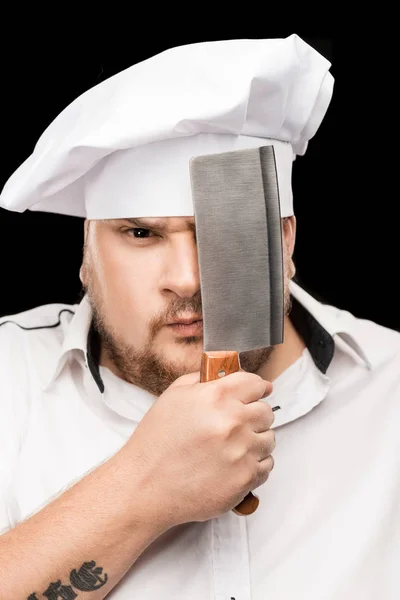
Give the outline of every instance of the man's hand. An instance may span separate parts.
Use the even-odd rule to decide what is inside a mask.
[[[274,465],[272,454],[275,447],[275,433],[270,428],[274,421],[274,414],[269,404],[258,400],[271,394],[272,384],[256,375],[241,371],[215,381],[199,383],[199,373],[182,376],[161,395],[139,424],[125,448],[131,457],[133,467],[142,471],[160,506],[160,514],[165,513],[170,526],[186,522],[207,520],[218,516],[237,506],[246,495],[266,481]]]

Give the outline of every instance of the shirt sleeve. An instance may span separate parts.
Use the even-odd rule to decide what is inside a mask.
[[[10,436],[10,426],[12,422],[8,400],[8,388],[7,383],[4,379],[3,369],[0,367],[1,376],[0,383],[0,535],[9,529],[11,525],[9,519],[7,506],[8,502],[14,451],[12,440],[12,433]],[[0,334],[0,364],[2,363],[4,350],[2,338]]]
[[[24,369],[23,351],[19,334],[15,325],[9,325],[0,319],[0,535],[11,528],[8,508],[11,497],[12,476],[18,455],[18,451],[22,430],[21,416],[23,409],[23,403],[26,390],[26,375]]]

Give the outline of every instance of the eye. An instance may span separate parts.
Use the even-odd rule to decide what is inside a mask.
[[[151,230],[143,228],[132,228],[126,231],[133,237],[139,239],[151,237],[154,234]]]

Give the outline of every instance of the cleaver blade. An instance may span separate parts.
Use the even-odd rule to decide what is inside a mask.
[[[195,220],[203,315],[203,352],[201,368],[201,382],[211,381],[240,370],[240,353],[283,343],[284,313],[284,275],[281,221],[278,180],[273,146],[260,147],[195,157],[190,160],[190,174]],[[246,515],[255,512],[259,503],[257,496],[250,492],[234,510],[235,514]]]

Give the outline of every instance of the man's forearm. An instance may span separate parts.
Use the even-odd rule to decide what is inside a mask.
[[[93,471],[37,513],[0,537],[0,600],[41,600],[45,598],[52,600],[62,597],[71,600],[102,600],[124,575],[130,567],[149,545],[168,528],[157,513],[157,508],[153,506],[144,474],[133,474],[124,449]]]

